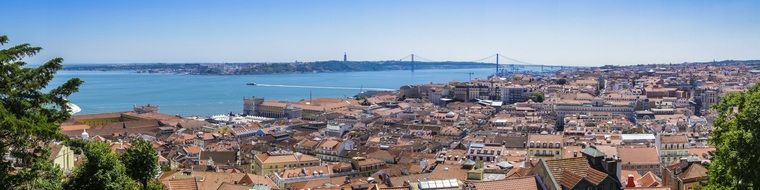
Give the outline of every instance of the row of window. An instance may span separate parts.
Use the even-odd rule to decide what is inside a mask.
[[[492,150],[487,150],[475,149],[471,149],[470,152],[470,154],[489,154],[494,155],[494,153],[496,153],[495,155],[501,155],[501,150],[496,151]]]
[[[531,150],[529,151],[530,155],[535,156],[553,156],[558,155],[561,153],[558,151],[553,151],[555,152],[544,150]]]
[[[547,142],[542,143],[538,142],[539,143],[530,142],[529,144],[529,148],[560,148],[561,146],[561,144],[559,143],[545,143]]]
[[[468,156],[469,159],[476,161],[495,161],[495,157],[489,156]]]
[[[320,164],[316,162],[311,162],[309,163],[291,164],[282,165],[282,168],[291,168],[295,167],[314,166]],[[269,169],[276,169],[280,168],[281,165],[271,165],[270,164]]]
[[[663,144],[662,147],[664,149],[682,149],[687,148],[686,145],[687,144]]]

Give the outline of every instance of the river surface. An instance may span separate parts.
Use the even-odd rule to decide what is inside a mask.
[[[397,90],[401,86],[411,84],[440,83],[451,81],[465,81],[469,79],[469,73],[473,73],[472,78],[483,78],[493,74],[493,69],[487,68],[418,70],[413,73],[407,70],[359,72],[281,74],[257,75],[190,75],[138,73],[130,71],[60,71],[50,85],[55,87],[70,78],[77,77],[85,81],[80,90],[68,99],[83,109],[79,114],[125,111],[131,110],[134,105],[158,104],[162,113],[170,114],[207,116],[232,112],[237,113],[242,112],[243,98],[253,96],[274,99],[296,101],[309,98],[310,92],[313,97],[348,97],[356,95],[362,90]],[[256,82],[256,86],[245,85],[250,82]]]

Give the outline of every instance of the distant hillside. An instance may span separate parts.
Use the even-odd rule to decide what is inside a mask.
[[[63,70],[98,71],[131,71],[147,73],[168,73],[202,75],[238,75],[261,74],[284,73],[339,72],[372,71],[397,70],[407,70],[411,69],[411,65],[409,61],[320,61],[316,62],[278,63],[159,63],[137,64],[83,64],[65,65]],[[496,67],[491,63],[447,61],[445,62],[415,62],[414,67],[417,70],[430,69],[455,69],[478,68],[485,68]],[[687,62],[682,64],[698,64],[721,65],[738,64],[757,65],[760,70],[760,60],[722,60],[724,61],[702,62]],[[628,65],[631,66],[654,66],[662,64],[641,64],[639,65]]]
[[[89,64],[65,65],[64,70],[112,71],[121,70],[127,70],[139,72],[158,73],[171,73],[188,74],[211,75],[234,75],[257,74],[286,73],[329,72],[377,71],[390,70],[407,70],[411,69],[411,63],[406,61],[321,61],[319,62],[293,63],[235,63],[213,64],[198,63],[176,64],[157,63],[153,64]],[[494,67],[494,65],[489,63],[465,62],[415,62],[414,69],[450,69],[481,68]]]

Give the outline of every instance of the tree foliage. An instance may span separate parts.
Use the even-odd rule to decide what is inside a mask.
[[[126,174],[126,167],[121,163],[117,154],[111,150],[111,148],[108,144],[100,142],[91,141],[86,144],[83,152],[85,156],[85,162],[75,170],[73,174],[70,178],[64,185],[66,189],[100,189],[105,190],[138,189],[139,185]]]
[[[529,97],[529,99],[533,101],[534,102],[543,102],[545,97],[544,98],[544,94],[541,92],[533,92]]]
[[[760,165],[760,155],[758,151],[760,148],[760,85],[755,85],[746,92],[740,93],[732,93],[723,97],[721,101],[712,108],[719,113],[713,124],[714,131],[712,133],[709,142],[715,146],[716,150],[709,166],[709,181],[705,188],[710,189],[755,189],[760,182],[760,173],[753,169]]]
[[[564,85],[568,83],[567,79],[563,78],[558,79],[556,82],[558,85]]]
[[[6,155],[15,159],[0,159],[0,189],[60,189],[61,173],[48,159],[50,154],[48,146],[51,142],[64,139],[59,131],[59,124],[70,117],[66,98],[76,91],[83,82],[76,78],[68,80],[61,86],[45,89],[53,78],[56,72],[62,68],[63,58],[55,58],[37,67],[26,67],[27,63],[22,59],[34,55],[40,51],[41,47],[34,47],[29,44],[19,44],[0,51],[0,155]],[[7,36],[0,35],[0,46],[5,45],[9,40]]]
[[[150,180],[154,178],[158,173],[159,169],[157,164],[158,162],[158,155],[156,151],[149,142],[148,142],[139,138],[131,141],[131,147],[126,150],[121,159],[127,170],[127,174],[133,179],[141,183],[143,189],[148,189]]]
[[[164,190],[165,188],[161,182],[157,180],[151,180],[148,184],[146,188],[144,189],[149,190]]]

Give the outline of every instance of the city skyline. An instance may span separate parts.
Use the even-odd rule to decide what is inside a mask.
[[[23,14],[24,19],[6,19],[0,21],[5,27],[0,32],[12,36],[11,44],[26,42],[46,48],[40,54],[27,62],[37,64],[53,57],[65,57],[65,64],[84,63],[178,63],[277,62],[341,60],[345,51],[349,60],[389,60],[398,59],[412,53],[434,60],[471,61],[497,53],[527,62],[553,65],[586,66],[692,62],[732,59],[739,60],[760,58],[756,49],[760,48],[760,14],[756,11],[760,3],[749,1],[683,1],[587,2],[547,1],[532,2],[514,1],[480,1],[476,3],[448,1],[403,1],[367,2],[339,1],[316,2],[300,1],[276,2],[245,2],[231,1],[208,3],[197,1],[169,1],[157,2],[139,1],[107,2],[85,1],[67,2],[57,1],[7,2],[7,6],[16,8],[0,13],[1,17],[12,18]]]

